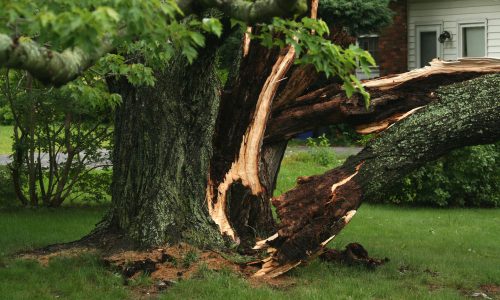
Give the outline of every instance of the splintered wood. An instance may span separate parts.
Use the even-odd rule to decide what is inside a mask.
[[[272,102],[280,83],[280,80],[284,77],[291,66],[295,57],[295,51],[293,47],[288,47],[278,59],[274,65],[270,75],[267,79],[262,89],[258,99],[254,116],[243,138],[240,148],[238,157],[226,174],[223,181],[217,188],[217,195],[213,195],[210,178],[207,188],[206,199],[210,216],[219,227],[222,234],[231,237],[235,242],[239,242],[238,237],[231,226],[226,213],[227,197],[228,191],[233,183],[240,181],[242,185],[249,188],[253,195],[260,195],[264,190],[259,177],[259,169],[260,153],[267,122],[271,109]]]
[[[367,124],[360,125],[355,128],[357,133],[365,135],[367,134],[378,133],[383,131],[387,129],[393,125],[397,122],[402,120],[406,118],[422,108],[424,107],[422,106],[413,109],[407,112],[403,113],[396,114],[384,120]]]
[[[247,29],[244,35],[243,40],[243,49],[242,54],[244,58],[249,55],[251,39],[250,37],[252,32],[252,27],[247,27]]]
[[[253,249],[255,250],[259,250],[268,248],[268,252],[270,256],[263,260],[261,269],[253,276],[262,277],[264,276],[272,278],[279,276],[285,273],[304,262],[320,255],[324,252],[324,249],[329,242],[333,240],[337,233],[341,231],[351,220],[357,211],[355,210],[350,210],[332,226],[332,236],[320,244],[318,249],[316,251],[308,253],[307,259],[287,263],[282,265],[280,265],[276,258],[277,249],[270,247],[269,243],[279,238],[279,232],[266,239],[257,242]],[[336,198],[336,190],[354,178],[358,173],[364,162],[360,162],[355,168],[355,172],[332,185],[331,190],[331,200],[324,204],[329,204],[335,202]]]
[[[271,255],[261,261],[262,265],[261,269],[253,275],[256,277],[265,277],[274,278],[279,276],[291,270],[306,261],[306,260],[302,260],[294,262],[290,262],[282,265],[277,261],[275,255],[276,249],[270,247],[267,252]],[[351,210],[336,223],[335,230],[338,232],[348,224],[356,213],[356,210]],[[322,243],[319,249],[315,252],[310,254],[307,260],[315,258],[322,254],[325,250],[326,245],[332,240],[333,240],[336,235],[335,234]],[[272,241],[278,237],[278,232],[272,236],[265,240],[257,242],[257,243],[254,249],[263,249],[269,246],[268,241]]]
[[[429,63],[431,65],[395,76],[389,76],[378,79],[366,81],[362,84],[366,88],[376,88],[380,90],[387,90],[395,88],[411,80],[424,78],[432,75],[443,74],[465,73],[469,72],[478,73],[491,73],[500,72],[500,59],[490,58],[465,58],[455,61],[446,61],[435,59]]]

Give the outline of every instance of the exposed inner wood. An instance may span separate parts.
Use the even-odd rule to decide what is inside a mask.
[[[360,134],[365,134],[378,133],[388,128],[397,122],[407,117],[423,107],[423,106],[412,109],[405,113],[398,113],[386,119],[368,124],[364,124],[356,126],[356,132]]]
[[[356,213],[356,210],[350,210],[336,222],[333,224],[331,232],[333,235],[320,244],[319,248],[312,252],[308,252],[306,258],[296,261],[286,262],[282,264],[277,256],[278,252],[276,248],[272,247],[272,243],[280,237],[279,232],[272,236],[262,241],[257,242],[254,249],[263,249],[268,248],[268,254],[271,255],[263,260],[261,269],[255,273],[254,277],[266,277],[273,278],[281,275],[285,273],[299,265],[303,262],[318,256],[322,254],[327,244],[335,238],[336,234],[342,230],[350,221]],[[333,184],[332,183],[331,190],[330,200],[324,204],[328,205],[337,200],[337,189],[345,185],[357,175],[364,162],[362,161],[355,167],[355,171],[353,174],[346,176]],[[308,182],[314,177],[313,176],[301,181],[301,185]],[[342,199],[342,195],[338,198]]]
[[[268,246],[267,242],[271,241],[279,237],[278,233],[275,233],[275,234],[266,239],[262,240],[256,242],[256,244],[253,249],[256,250],[264,249],[268,247]]]
[[[344,225],[342,226],[344,227],[348,224],[357,212],[356,210],[352,210],[348,212],[341,220]],[[332,235],[331,237],[326,240],[322,243],[321,244],[322,247],[324,247],[336,237],[336,235]]]
[[[318,13],[319,0],[311,0],[310,7],[310,11],[311,11],[310,15],[312,19],[317,19]]]
[[[226,174],[223,182],[218,185],[217,190],[217,195],[212,194],[209,183],[207,190],[207,201],[210,215],[214,221],[219,226],[221,233],[230,236],[235,242],[239,241],[229,221],[226,213],[227,199],[227,192],[232,184],[239,181],[243,185],[251,190],[252,194],[257,195],[261,194],[264,189],[260,181],[259,174],[259,168],[260,152],[267,121],[269,117],[272,103],[281,79],[285,76],[292,64],[295,56],[295,51],[293,47],[288,47],[278,58],[274,65],[271,73],[264,85],[259,96],[256,107],[254,116],[243,138],[237,159],[231,166],[230,170]]]
[[[356,172],[355,172],[351,175],[332,185],[331,192],[332,190],[332,199],[334,199],[336,189],[350,181],[353,177],[357,175],[362,164],[361,162],[356,168]]]
[[[430,62],[430,66],[428,66],[410,71],[399,75],[383,77],[378,79],[366,81],[362,84],[367,88],[377,88],[381,90],[386,90],[395,88],[409,81],[417,79],[429,77],[429,76],[439,74],[452,74],[469,72],[484,73],[494,73],[500,71],[500,59],[492,58],[463,58],[456,61],[446,61],[435,59]]]
[[[251,42],[250,36],[252,32],[252,27],[247,27],[247,29],[244,35],[243,42],[243,56],[244,58],[248,56],[250,50],[250,46]]]
[[[276,256],[277,250],[278,249],[270,247],[268,253],[270,256],[262,260],[262,266],[260,270],[254,274],[254,277],[263,277],[274,278],[279,276],[287,272],[301,264],[306,261],[319,256],[323,254],[326,250],[326,246],[329,242],[335,238],[336,234],[334,234],[328,239],[322,243],[320,248],[314,252],[310,252],[308,257],[306,259],[288,263],[280,264]],[[356,210],[351,210],[344,216],[335,224],[337,233],[341,231],[351,220],[356,213]]]
[[[218,133],[214,142],[215,152],[211,162],[211,169],[206,193],[210,211],[217,223],[222,225],[222,232],[227,232],[234,237],[240,235],[242,242],[240,250],[246,249],[250,251],[256,237],[256,232],[268,234],[276,229],[272,215],[270,201],[275,184],[277,171],[287,143],[281,142],[262,148],[263,137],[272,108],[280,98],[293,99],[303,93],[318,77],[313,66],[296,66],[291,68],[294,56],[294,49],[287,49],[286,54],[267,49],[248,39],[252,29],[248,28],[243,41],[243,59],[240,65],[239,77],[234,84],[227,85],[222,98],[217,129]],[[309,7],[312,19],[317,17],[318,0],[312,0]],[[237,241],[237,237],[232,239]]]

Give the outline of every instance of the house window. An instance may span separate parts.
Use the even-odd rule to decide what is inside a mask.
[[[377,35],[362,35],[357,38],[357,43],[360,48],[370,53],[377,63],[379,58],[379,49],[378,45],[379,39]],[[380,71],[378,66],[370,67],[370,75],[365,74],[359,67],[356,71],[356,76],[361,80],[375,78],[380,76]]]
[[[379,55],[379,51],[378,44],[379,37],[375,35],[363,35],[358,38],[358,44],[360,48],[364,50],[369,52],[376,62],[378,62]]]
[[[461,42],[460,41],[461,51],[461,57],[486,57],[486,43],[485,32],[486,32],[484,23],[476,23],[474,24],[464,24],[460,26]]]

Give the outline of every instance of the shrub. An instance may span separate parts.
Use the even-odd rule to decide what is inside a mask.
[[[500,143],[495,144],[469,147],[457,150],[434,162],[428,164],[414,171],[391,187],[386,193],[376,195],[370,201],[386,203],[436,206],[443,207],[447,206],[470,207],[500,207]]]
[[[71,196],[68,199],[70,203],[101,204],[111,200],[111,192],[112,170],[106,166],[105,168],[94,170],[81,175],[80,180],[75,185],[71,192]]]
[[[13,71],[0,78],[5,83],[0,85],[0,90],[7,96],[13,123],[13,153],[10,165],[12,180],[15,184],[17,198],[23,205],[57,207],[67,200],[84,199],[94,200],[98,197],[104,196],[103,184],[108,183],[109,176],[98,172],[109,164],[107,157],[112,146],[112,119],[114,107],[121,101],[119,95],[109,93],[106,86],[94,76],[79,79],[81,84],[73,82],[59,89],[45,87],[38,82],[32,81],[21,73]]]
[[[392,23],[393,13],[389,7],[390,0],[326,0],[324,1],[320,1],[319,10],[319,14],[322,19],[329,24],[335,24],[342,27],[347,27],[352,34],[363,34],[375,32]]]
[[[317,138],[307,138],[307,146],[311,148],[311,154],[313,161],[320,165],[325,166],[331,165],[337,161],[336,157],[334,153],[330,148],[330,143],[327,137],[324,134]]]

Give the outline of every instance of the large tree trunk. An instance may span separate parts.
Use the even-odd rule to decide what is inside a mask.
[[[163,70],[156,71],[157,82],[154,87],[134,87],[123,80],[111,83],[113,90],[122,94],[123,102],[116,113],[115,134],[115,147],[113,155],[112,213],[111,225],[123,232],[142,246],[150,246],[183,241],[202,247],[206,246],[219,247],[223,245],[223,240],[215,223],[210,219],[204,202],[210,158],[212,157],[212,142],[219,101],[220,85],[216,76],[216,47],[207,47],[191,66],[183,57],[176,58]]]
[[[447,153],[453,149],[470,145],[490,143],[500,140],[500,92],[498,88],[500,81],[500,75],[486,75],[486,76],[439,89],[436,93],[437,101],[409,115],[386,130],[366,146],[358,155],[351,157],[340,167],[321,175],[298,179],[298,185],[292,190],[275,199],[274,203],[281,221],[279,232],[266,242],[259,243],[259,248],[263,246],[271,246],[272,256],[266,261],[258,275],[276,276],[322,252],[327,243],[347,224],[361,204],[363,200],[383,191],[412,170]]]

